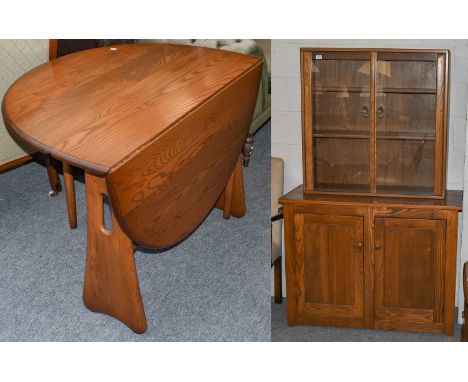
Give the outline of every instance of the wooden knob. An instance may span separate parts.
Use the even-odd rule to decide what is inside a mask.
[[[382,249],[381,248],[381,244],[380,243],[376,243],[375,245],[375,249],[378,250]]]
[[[359,242],[357,245],[357,249],[361,250],[363,248],[363,244]]]
[[[377,114],[378,118],[382,119],[384,117],[385,111],[383,107],[384,106],[379,106],[377,109]]]
[[[369,108],[366,106],[364,106],[361,111],[361,113],[364,118],[368,118],[369,116]]]

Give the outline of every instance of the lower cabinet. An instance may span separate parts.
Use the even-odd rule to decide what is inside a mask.
[[[359,327],[416,331],[441,332],[453,336],[454,318],[457,227],[458,211],[448,209],[357,206],[338,206],[331,205],[317,205],[285,204],[285,226],[288,320],[290,325],[301,324]]]

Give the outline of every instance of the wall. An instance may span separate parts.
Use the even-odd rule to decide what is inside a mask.
[[[48,40],[40,40],[0,39],[0,98],[3,99],[4,94],[12,83],[24,73],[48,60]],[[0,165],[26,155],[26,153],[11,137],[7,131],[3,123],[3,119],[0,119]]]
[[[301,47],[357,47],[421,48],[442,48],[451,50],[450,110],[448,154],[447,188],[460,190],[464,189],[465,136],[468,82],[468,40],[272,40],[272,144],[271,155],[283,158],[285,162],[285,193],[298,185],[302,184],[302,155],[300,71],[299,51]],[[463,255],[460,255],[460,244],[458,265],[459,269],[463,259],[468,260],[468,242],[463,248]],[[457,283],[457,298],[461,298],[459,291],[460,279]],[[466,232],[468,238],[468,227],[463,227]],[[466,201],[465,207],[468,208],[468,202]],[[462,222],[460,218],[460,233]]]

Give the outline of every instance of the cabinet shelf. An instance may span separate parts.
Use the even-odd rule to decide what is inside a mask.
[[[427,141],[434,141],[436,138],[432,135],[428,135],[424,133],[420,134],[415,133],[407,134],[409,133],[391,132],[386,132],[385,134],[381,134],[377,133],[377,139],[380,140],[406,140]]]
[[[349,86],[351,87],[343,86],[313,86],[312,88],[313,92],[332,92],[343,93],[347,92],[352,93],[370,93],[370,86],[364,87],[357,87]],[[379,87],[375,90],[379,94],[387,93],[406,94],[436,94],[438,90],[427,88],[404,88]]]
[[[318,132],[313,132],[313,137],[316,138],[344,139],[370,139],[370,135],[364,132],[360,131],[356,131],[348,130],[350,131],[330,130],[323,130]],[[383,134],[377,134],[377,140],[404,140],[427,141],[434,141],[435,137],[432,135],[412,133],[410,134],[406,133],[396,132],[388,133]]]
[[[433,187],[409,186],[383,185],[377,184],[377,194],[405,195],[420,195],[420,196],[433,194],[434,190]]]
[[[435,94],[437,93],[436,89],[416,88],[394,88],[385,87],[381,88],[377,88],[377,92],[378,94],[383,93],[388,93],[407,94]]]
[[[368,139],[370,138],[369,134],[363,131],[350,130],[346,131],[340,130],[321,130],[313,133],[314,138],[325,138],[348,139]]]
[[[364,87],[355,87],[349,86],[351,87],[343,86],[313,86],[312,88],[313,92],[332,92],[343,93],[347,92],[354,93],[370,93],[370,86]]]

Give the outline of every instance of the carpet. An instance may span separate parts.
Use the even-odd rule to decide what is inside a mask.
[[[270,191],[270,122],[256,133],[255,148],[249,167],[244,169],[247,212],[245,218],[224,220],[220,210],[214,209],[197,230],[179,245],[166,251],[137,250],[135,254],[138,276],[149,329],[142,335],[136,334],[114,318],[87,310],[81,301],[85,261],[86,233],[85,189],[82,176],[77,176],[76,187],[78,226],[76,230],[69,230],[64,192],[53,198],[48,197],[49,185],[45,168],[38,163],[31,163],[0,175],[0,341],[270,341]]]

